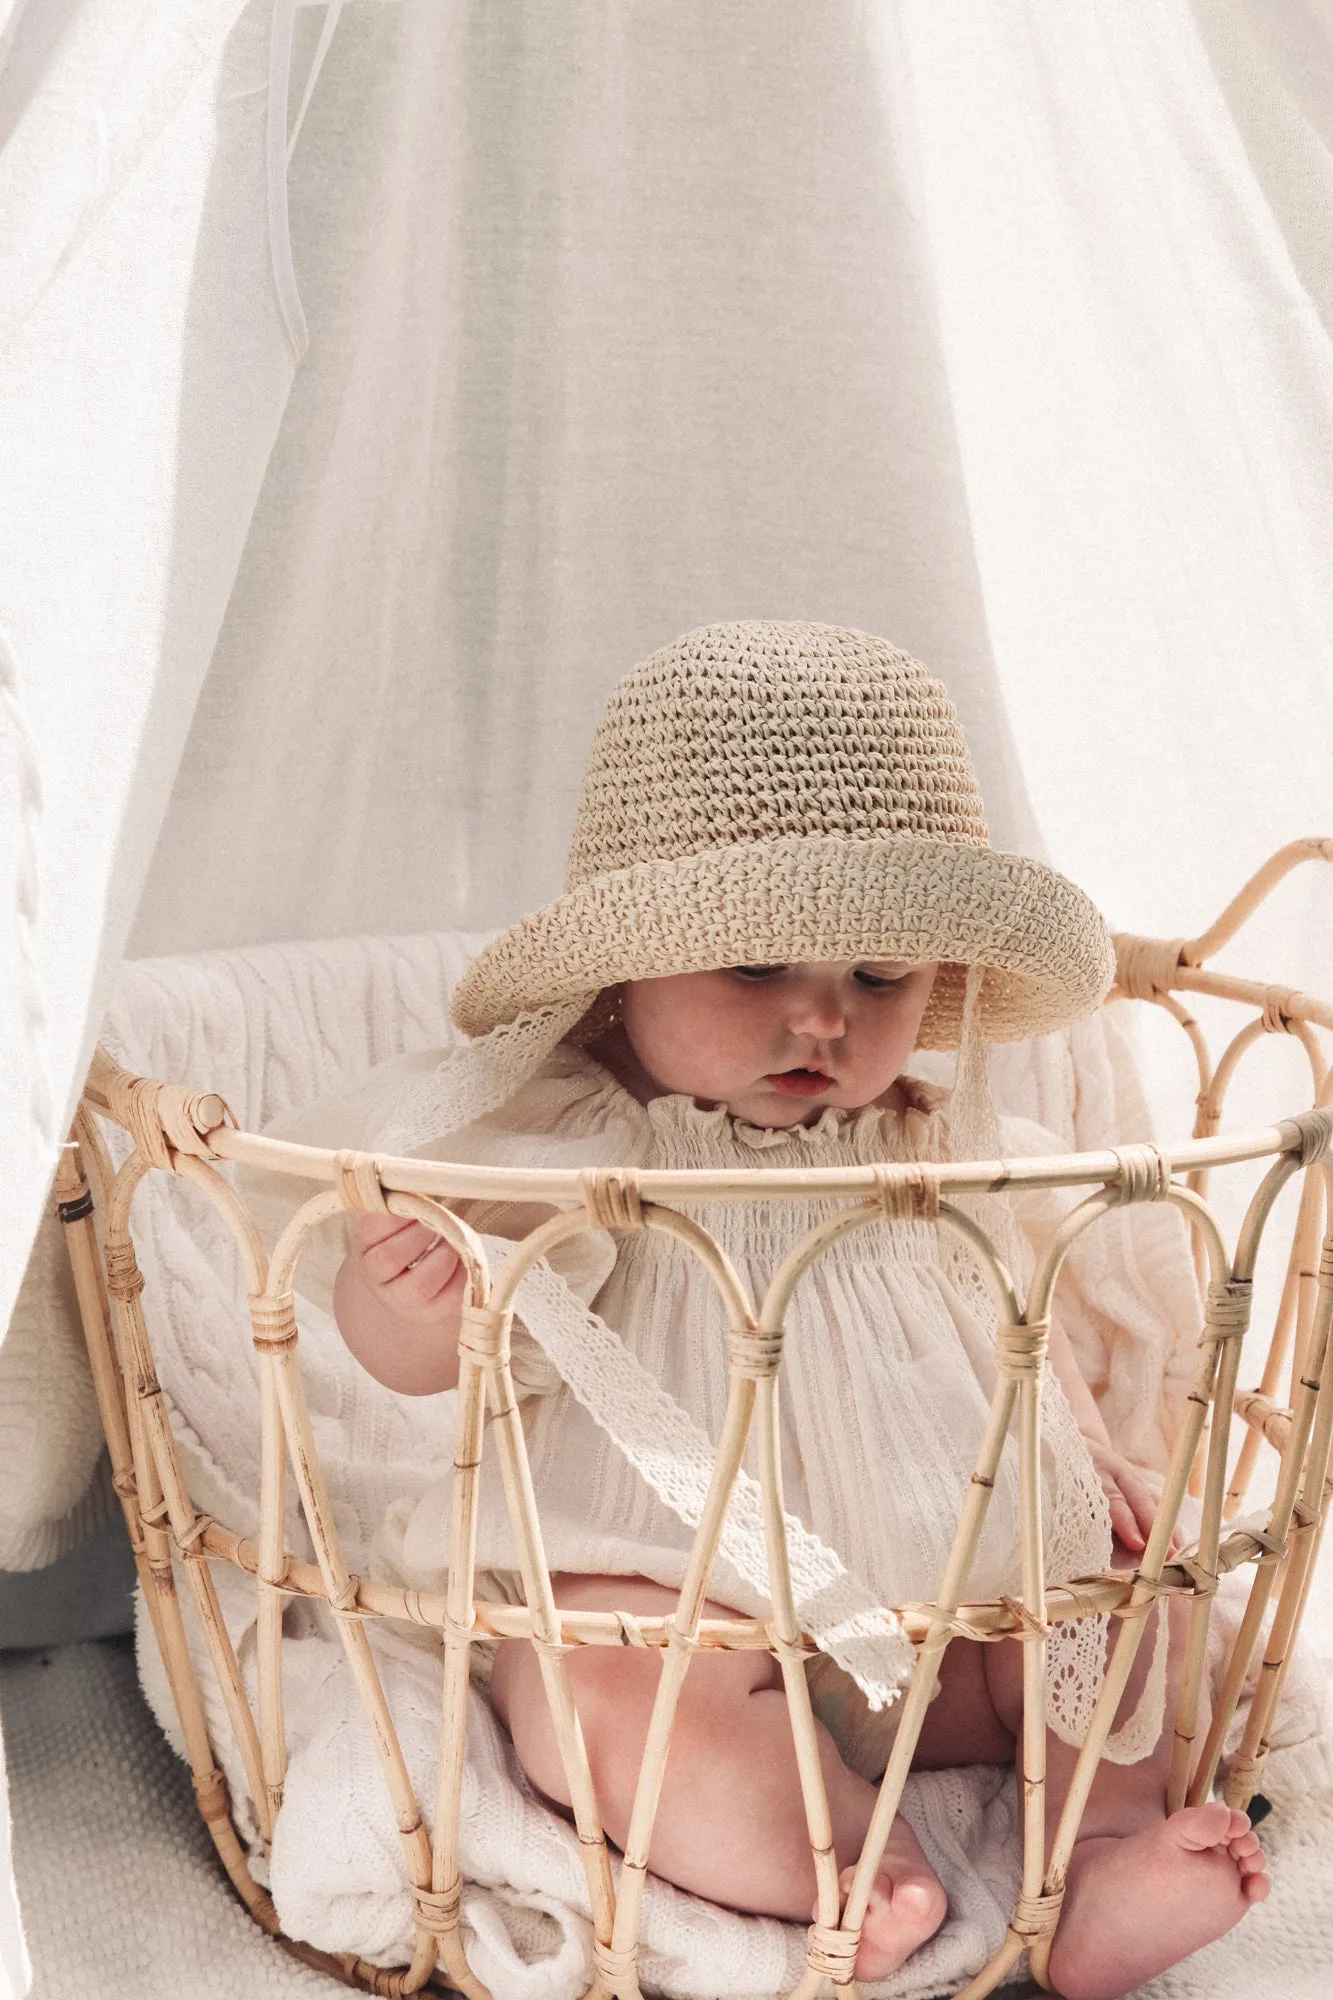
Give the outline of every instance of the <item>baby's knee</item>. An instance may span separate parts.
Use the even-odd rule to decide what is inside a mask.
[[[632,1658],[611,1649],[588,1647],[566,1658],[566,1671],[588,1758],[597,1787],[618,1796],[631,1783],[626,1773],[637,1768],[657,1680],[657,1659]],[[491,1682],[492,1701],[513,1742],[520,1765],[532,1784],[553,1802],[568,1808],[573,1799],[561,1744],[539,1658],[528,1640],[511,1640],[498,1646]]]

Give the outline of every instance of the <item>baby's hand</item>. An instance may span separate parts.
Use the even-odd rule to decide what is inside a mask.
[[[349,1349],[377,1380],[404,1394],[430,1394],[455,1386],[458,1376],[457,1342],[467,1273],[460,1257],[446,1240],[420,1223],[388,1215],[356,1214],[349,1218],[348,1251],[335,1281],[334,1302],[337,1325]]]
[[[1157,1503],[1151,1489],[1140,1471],[1102,1439],[1084,1437],[1109,1503],[1113,1532],[1129,1550],[1140,1551],[1144,1549],[1155,1518]],[[1175,1550],[1177,1540],[1173,1537],[1171,1552]]]
[[[348,1258],[358,1279],[377,1300],[383,1312],[413,1323],[438,1319],[438,1302],[446,1293],[457,1290],[460,1300],[466,1277],[461,1258],[447,1240],[418,1222],[388,1215],[362,1213],[350,1216]]]

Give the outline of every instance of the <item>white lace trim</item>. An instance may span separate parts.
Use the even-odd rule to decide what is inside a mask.
[[[587,994],[520,1015],[484,1036],[449,1049],[429,1076],[414,1079],[393,1105],[370,1144],[380,1153],[404,1154],[467,1125],[503,1104],[522,1084],[532,1077],[589,1007],[595,995]]]

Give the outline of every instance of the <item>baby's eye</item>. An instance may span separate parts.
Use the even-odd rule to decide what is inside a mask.
[[[757,982],[771,979],[786,968],[782,965],[748,965],[731,968],[734,974],[744,980]]]
[[[875,991],[898,991],[906,985],[906,975],[893,977],[874,973],[864,968],[857,968],[853,975],[855,981],[868,990]]]

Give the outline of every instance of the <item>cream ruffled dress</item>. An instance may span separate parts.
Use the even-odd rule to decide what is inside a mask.
[[[871,1224],[831,1246],[798,1284],[788,1314],[780,1399],[784,1503],[886,1607],[934,1598],[973,1468],[996,1379],[992,1310],[968,1254],[930,1223]],[[563,1043],[502,1107],[417,1152],[422,1156],[497,1167],[778,1168],[832,1167],[949,1158],[944,1090],[906,1078],[904,1111],[826,1109],[812,1125],[765,1129],[675,1094],[641,1105],[590,1055]],[[571,1390],[531,1331],[516,1323],[512,1362],[549,1566],[554,1571],[642,1575],[674,1588],[682,1581],[691,1532]],[[682,1243],[658,1230],[620,1236],[592,1230],[554,1253],[559,1276],[617,1335],[644,1370],[715,1441],[728,1395],[725,1311],[707,1270]],[[1046,1576],[1053,1582],[1105,1569],[1113,1547],[1107,1501],[1060,1384],[1047,1367],[1043,1393]],[[756,1304],[783,1256],[833,1205],[809,1200],[691,1206],[691,1213],[726,1251]],[[1053,1727],[1072,1742],[1085,1730],[1101,1680],[1105,1622],[1085,1619],[1052,1634],[1050,1685]],[[442,1486],[391,1511],[381,1550],[411,1584],[439,1586],[447,1559],[448,1494]],[[985,1599],[1019,1589],[1016,1443],[1009,1438],[965,1596]],[[478,1540],[478,1594],[518,1599],[517,1560],[493,1453],[485,1477]],[[516,1240],[551,1212],[535,1206],[473,1202],[459,1207],[485,1237]],[[711,1591],[749,1616],[768,1609],[751,1584],[720,1559]],[[1058,1151],[1057,1142],[1022,1121],[1000,1121],[1007,1152]],[[1144,1714],[1146,1742],[1121,1745],[1120,1756],[1142,1754],[1157,1732]]]

